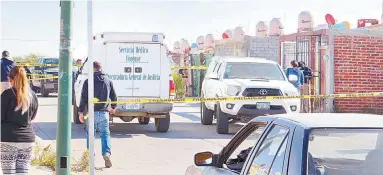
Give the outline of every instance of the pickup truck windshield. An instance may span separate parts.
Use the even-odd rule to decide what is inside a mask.
[[[308,171],[314,172],[318,170],[326,172],[324,174],[332,175],[347,174],[369,174],[372,172],[383,172],[383,129],[316,129],[311,132],[308,150]]]
[[[284,81],[285,79],[282,72],[278,66],[274,64],[264,63],[248,63],[250,62],[242,63],[229,63],[231,62],[227,63],[226,68],[224,75],[224,79],[254,79],[275,80],[280,80]]]

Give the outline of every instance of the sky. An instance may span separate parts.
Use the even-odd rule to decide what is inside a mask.
[[[229,1],[225,0],[217,1],[208,0],[194,1],[153,1],[143,0],[139,1],[125,0],[93,0],[93,29],[94,33],[109,32],[163,32],[166,36],[166,42],[171,49],[174,42],[184,38],[193,44],[198,36],[209,34],[213,34],[216,39],[220,39],[222,33],[226,30],[241,26],[247,35],[255,35],[255,26],[260,21],[269,21],[273,18],[280,18],[285,28],[285,34],[297,32],[298,16],[301,11],[310,11],[313,17],[314,25],[325,24],[325,15],[330,12],[338,22],[349,21],[352,29],[356,27],[357,19],[366,18],[378,19],[380,21],[382,13],[382,0],[370,0],[366,1],[356,0],[255,0],[245,1],[233,0]],[[38,53],[48,56],[58,56],[59,50],[60,20],[60,13],[59,0],[32,1],[8,0],[0,0],[1,11],[0,16],[1,20],[0,27],[0,49],[9,51],[12,56],[22,56],[31,53]],[[74,50],[73,55],[77,58],[86,58],[87,42],[87,10],[86,1],[75,1],[73,12],[72,45]]]

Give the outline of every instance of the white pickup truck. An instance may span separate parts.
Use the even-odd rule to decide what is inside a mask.
[[[117,95],[119,100],[138,99],[169,99],[174,87],[171,77],[171,72],[166,50],[163,44],[164,34],[160,33],[119,33],[103,33],[99,34],[94,37],[94,60],[100,62],[102,66],[102,70],[113,83]],[[150,118],[154,118],[155,127],[158,132],[167,132],[170,125],[170,113],[173,107],[172,103],[145,103],[143,104],[117,104],[116,113],[110,118],[117,117],[126,122],[129,122],[137,118],[140,124],[149,124]],[[80,123],[78,118],[77,109],[79,105],[83,83],[88,77],[88,66],[93,64],[85,62],[76,80],[75,85],[74,122]]]
[[[202,84],[201,97],[207,98],[226,97],[250,97],[273,96],[295,96],[299,95],[297,89],[288,81],[296,81],[296,77],[288,80],[281,68],[276,62],[267,60],[263,58],[220,57],[216,56],[212,60],[208,68]],[[301,104],[300,99],[283,99],[281,100],[258,100],[236,101],[209,102],[201,103],[201,123],[204,125],[211,125],[214,118],[217,119],[217,133],[222,134],[228,133],[229,129],[229,120],[234,120],[243,122],[247,122],[253,118],[259,116],[270,114],[295,113],[299,113]]]

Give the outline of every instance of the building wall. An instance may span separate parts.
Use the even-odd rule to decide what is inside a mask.
[[[248,40],[249,49],[248,54],[251,57],[259,57],[266,58],[266,59],[274,61],[279,62],[279,58],[280,54],[279,49],[280,42],[279,41],[279,36],[258,37],[255,36],[248,36],[247,40]]]
[[[351,93],[374,92],[383,92],[383,39],[382,32],[378,31],[361,31],[343,30],[341,31],[329,31],[329,36],[333,37],[333,48],[334,74],[334,88],[335,93]],[[383,114],[383,97],[370,97],[366,98],[335,99],[335,108],[337,112],[365,112],[370,113]]]
[[[216,41],[215,48],[215,55],[220,56],[239,56],[260,57],[279,62],[279,37],[277,36],[262,37],[250,36],[245,36],[244,41],[237,42],[233,40],[228,39],[220,40]]]
[[[247,56],[247,44],[246,40],[238,42],[230,39],[222,39],[224,40],[220,40],[216,41],[215,46],[215,55],[220,56]]]

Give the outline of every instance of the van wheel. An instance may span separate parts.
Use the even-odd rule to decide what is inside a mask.
[[[81,121],[79,119],[78,112],[78,108],[76,104],[76,102],[74,102],[73,109],[73,122],[76,124],[81,124]]]
[[[140,117],[138,118],[139,124],[145,125],[149,123],[150,122],[150,118],[148,117]]]
[[[201,121],[202,125],[211,125],[213,121],[213,115],[214,111],[207,108],[204,102],[199,103],[201,104],[200,111],[201,109]]]
[[[155,118],[155,125],[156,131],[161,132],[167,132],[169,130],[170,124],[170,114],[166,114],[166,117],[164,118]]]
[[[227,134],[229,130],[229,122],[228,115],[221,111],[220,105],[218,104],[216,108],[216,110],[215,114],[217,119],[217,123],[216,130],[218,134]]]
[[[44,86],[44,84],[41,88],[41,95],[44,97],[48,97],[49,95],[49,91],[46,90]]]

